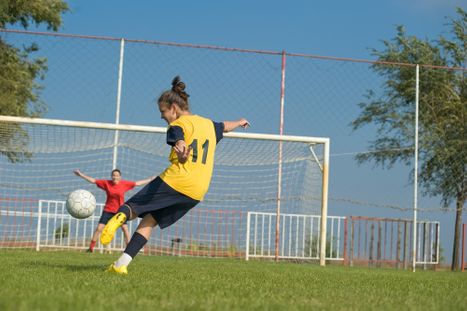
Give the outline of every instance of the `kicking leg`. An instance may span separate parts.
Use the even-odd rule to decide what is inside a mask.
[[[104,228],[101,235],[100,240],[103,245],[109,244],[113,238],[115,233],[118,228],[122,226],[127,219],[132,220],[138,216],[134,213],[133,213],[131,209],[128,205],[124,204],[119,209],[116,214],[112,217]]]
[[[124,234],[125,242],[127,246],[129,242],[130,241],[130,237],[131,237],[128,229],[128,225],[124,224],[123,224],[121,228]]]
[[[147,242],[151,234],[152,230],[157,224],[151,214],[147,214],[142,220],[121,257],[117,261],[113,263],[107,271],[110,272],[116,272],[122,274],[127,274],[127,267],[132,260],[144,246]]]
[[[157,224],[156,220],[155,220],[151,214],[147,214],[143,219],[136,230],[136,232],[137,232],[148,240],[152,231],[152,230]]]

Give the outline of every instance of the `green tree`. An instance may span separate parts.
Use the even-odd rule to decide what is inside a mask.
[[[444,255],[444,247],[443,247],[441,242],[440,241],[439,248],[439,252],[436,257],[436,254],[433,254],[432,257],[432,261],[436,261],[436,259],[438,259],[438,265],[441,266],[446,260],[445,256]],[[434,241],[433,243],[433,248],[437,247],[436,246],[436,244]],[[437,256],[438,258],[436,258]]]
[[[304,249],[304,253],[306,256],[315,257],[319,256],[318,252],[320,239],[318,234],[314,234],[310,235],[308,228],[306,235]],[[331,250],[331,241],[335,248],[337,244],[337,236],[332,235],[328,232],[326,236],[326,251],[325,256],[328,258],[337,258],[338,254],[336,249]]]
[[[5,39],[0,36],[0,115],[27,117],[43,117],[47,110],[47,105],[40,98],[43,86],[36,82],[37,78],[43,80],[48,69],[46,65],[47,58],[40,58],[30,59],[28,54],[38,51],[39,47],[34,43],[29,46],[23,46],[22,50],[7,43]],[[5,29],[7,24],[13,25],[19,24],[26,30],[30,23],[40,24],[46,23],[49,30],[57,31],[62,24],[61,14],[71,10],[67,4],[60,0],[1,0],[0,5],[0,28]],[[9,146],[15,145],[17,151],[21,145],[25,150],[29,139],[27,132],[23,130],[19,124],[10,124],[0,128],[0,153],[6,156],[13,163],[32,159],[32,154],[28,152],[13,152]]]
[[[56,228],[55,233],[55,239],[60,240],[60,241],[68,237],[69,235],[69,223],[65,223]]]
[[[419,110],[419,159],[421,164],[418,177],[424,195],[441,196],[441,204],[446,208],[455,201],[456,207],[452,269],[459,269],[459,263],[462,212],[467,192],[466,182],[467,168],[467,87],[466,72],[461,70],[451,70],[429,67],[434,66],[466,68],[467,62],[467,14],[458,7],[459,20],[451,19],[447,25],[451,27],[452,41],[441,35],[437,40],[421,40],[414,36],[407,37],[403,26],[397,26],[398,35],[390,41],[382,41],[386,48],[380,52],[372,48],[372,55],[378,56],[378,61],[426,65],[420,67]],[[410,166],[414,155],[415,85],[415,68],[411,66],[401,66],[384,63],[375,63],[371,69],[384,78],[383,95],[378,97],[372,90],[367,93],[367,102],[359,104],[362,110],[358,118],[350,124],[355,131],[367,124],[373,123],[379,125],[375,140],[370,143],[370,148],[377,152],[356,155],[357,164],[373,161],[384,168],[391,168],[397,161]],[[408,180],[413,180],[413,171]]]

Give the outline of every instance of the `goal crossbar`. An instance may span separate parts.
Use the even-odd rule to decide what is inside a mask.
[[[10,116],[0,116],[0,122],[47,125],[71,127],[89,128],[124,131],[146,132],[155,133],[165,133],[168,129],[164,127],[141,126],[135,125],[115,124],[109,123],[89,122],[77,121],[61,120],[37,118],[14,117]],[[324,144],[329,143],[329,138],[313,137],[269,134],[249,133],[237,133],[232,132],[228,133],[223,133],[225,137],[250,139],[299,142],[314,144],[320,143]]]

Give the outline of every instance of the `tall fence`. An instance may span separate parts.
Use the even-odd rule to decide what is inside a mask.
[[[194,209],[189,212],[178,222],[169,228],[162,230],[156,227],[141,253],[147,255],[181,256],[220,258],[235,258],[249,260],[271,260],[276,258],[276,213],[229,211]],[[62,250],[83,251],[87,249],[103,208],[103,204],[98,204],[95,213],[87,219],[74,219],[67,211],[64,201],[15,199],[4,198],[0,200],[0,248],[30,248],[38,250]],[[413,224],[412,220],[395,219],[327,216],[326,225],[326,248],[325,259],[335,264],[401,268],[407,269],[413,259],[410,251],[411,247]],[[320,256],[321,215],[290,214],[284,213],[280,217],[279,246],[277,256],[279,260],[288,260],[303,262],[319,262]],[[439,223],[422,220],[417,223],[416,263],[423,266],[432,265],[436,271],[439,260]],[[97,241],[94,252],[122,252],[126,247],[123,233],[119,230],[107,249]],[[141,220],[128,221],[129,232],[133,233]]]
[[[344,253],[343,257],[344,265],[352,265],[356,262],[365,262],[372,266],[375,264],[379,267],[383,264],[394,264],[398,269],[402,264],[405,270],[414,261],[412,252],[414,239],[414,220],[357,217],[347,217],[345,221]],[[417,231],[415,243],[415,262],[423,265],[434,264],[435,270],[439,261],[439,223],[425,220],[418,220],[415,232]]]
[[[48,69],[43,80],[36,81],[45,87],[40,91],[40,98],[50,107],[46,117],[51,119],[159,126],[165,126],[159,115],[155,100],[162,92],[170,88],[170,81],[178,74],[187,85],[192,112],[216,120],[247,118],[252,125],[252,130],[259,133],[329,137],[332,142],[329,197],[329,209],[332,214],[359,214],[373,217],[414,218],[414,208],[423,213],[423,218],[442,218],[445,211],[451,212],[463,207],[462,197],[456,197],[456,189],[465,185],[467,149],[465,145],[465,118],[455,125],[463,134],[459,136],[449,129],[449,124],[428,124],[426,116],[442,113],[439,109],[447,97],[440,96],[437,103],[432,94],[439,91],[433,81],[434,76],[450,85],[451,81],[464,78],[464,71],[454,68],[438,68],[408,64],[384,64],[405,71],[413,88],[411,106],[402,112],[404,124],[402,128],[410,139],[402,145],[388,141],[382,145],[380,124],[373,122],[357,128],[355,122],[367,111],[377,107],[372,104],[389,100],[388,87],[390,80],[375,69],[383,63],[287,53],[244,50],[137,40],[63,35],[1,30],[0,37],[10,44],[19,47],[37,44],[41,50],[30,54],[30,58],[47,58]],[[3,156],[0,168],[0,195],[34,199],[12,181],[2,179],[2,170],[7,170],[7,160]],[[374,161],[361,161],[366,157],[382,152],[402,152],[405,158],[400,162],[378,162],[388,170],[373,167]],[[107,178],[109,168],[105,166],[94,167],[81,163],[80,171],[92,173],[95,178]],[[124,172],[124,178],[136,180],[146,178],[152,173],[139,168],[133,172]],[[82,188],[83,182],[70,175],[68,185],[73,188]],[[55,191],[55,196],[48,199],[62,199],[67,192]],[[459,100],[458,109],[465,114],[467,104]],[[419,162],[414,161],[415,147],[418,143]],[[454,213],[450,213],[450,223],[454,221]],[[430,142],[434,135],[439,135],[439,139]],[[393,107],[398,106],[398,101],[392,101]],[[453,236],[448,230],[443,236]],[[417,127],[416,120],[419,115],[421,119]]]

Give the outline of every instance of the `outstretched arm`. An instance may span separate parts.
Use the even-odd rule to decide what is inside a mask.
[[[90,177],[83,174],[78,170],[74,170],[74,172],[77,176],[81,177],[91,183],[94,184],[96,183],[96,180],[95,179]]]
[[[241,127],[245,130],[247,126],[250,126],[250,123],[245,119],[243,118],[237,121],[224,121],[224,133],[229,132],[237,128],[237,127]]]
[[[135,186],[140,186],[150,182],[151,181],[157,177],[157,175],[154,175],[154,176],[148,179],[137,181],[135,184]]]

